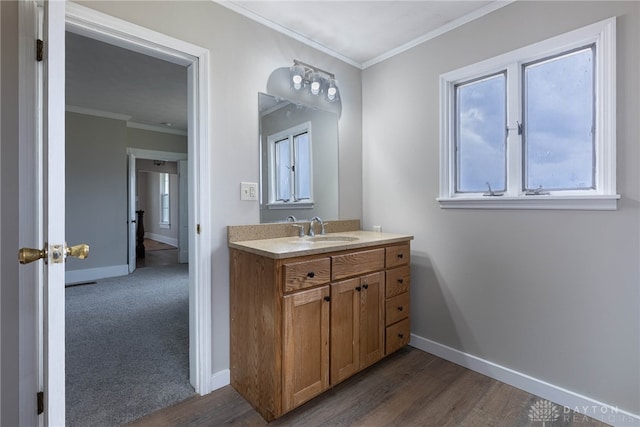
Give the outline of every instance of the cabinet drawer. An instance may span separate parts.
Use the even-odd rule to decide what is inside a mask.
[[[345,278],[364,274],[381,270],[384,268],[384,260],[385,248],[362,251],[333,256],[331,257],[332,263],[332,280],[337,280]]]
[[[404,293],[396,296],[386,300],[386,326],[388,326],[399,321],[400,320],[408,317],[410,308],[409,301],[409,292]]]
[[[312,260],[283,264],[284,276],[284,293],[307,288],[327,283],[330,281],[330,274],[331,266],[329,258],[323,258]]]
[[[386,253],[385,262],[386,268],[391,268],[403,265],[408,265],[410,261],[410,244],[403,244],[401,245],[391,246],[386,248]]]
[[[410,285],[410,268],[407,264],[407,266],[397,268],[386,271],[386,289],[385,293],[386,299],[403,293],[408,292]]]
[[[385,354],[387,355],[408,344],[410,340],[410,322],[408,318],[401,321],[386,328],[386,335]]]

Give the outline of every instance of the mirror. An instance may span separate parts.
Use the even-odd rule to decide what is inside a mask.
[[[259,92],[258,96],[260,139],[260,204],[260,222],[283,222],[291,215],[300,221],[309,220],[315,216],[319,216],[324,220],[338,219],[339,212],[338,207],[338,114]]]

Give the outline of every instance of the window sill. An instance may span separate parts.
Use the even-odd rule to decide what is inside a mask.
[[[159,223],[159,228],[164,229],[170,229],[171,227],[172,226],[168,223]]]
[[[278,209],[282,210],[287,209],[310,209],[314,207],[314,201],[305,201],[307,202],[284,203],[271,203],[266,205],[268,209],[278,210]]]
[[[457,209],[526,209],[531,210],[535,209],[548,210],[617,210],[617,201],[621,195],[565,196],[557,196],[541,195],[535,196],[509,197],[505,196],[461,197],[441,197],[436,199],[439,203],[441,208],[446,209],[450,208]]]

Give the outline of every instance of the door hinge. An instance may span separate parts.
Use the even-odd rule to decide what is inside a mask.
[[[196,232],[197,234],[201,234],[201,228],[200,224],[197,224],[196,228]]]
[[[39,62],[43,61],[44,53],[44,44],[43,40],[37,38],[36,43],[36,58],[37,62]]]
[[[44,411],[44,393],[41,391],[37,393],[37,414],[39,415],[43,413]]]

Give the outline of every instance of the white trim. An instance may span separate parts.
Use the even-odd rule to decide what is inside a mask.
[[[230,384],[230,369],[224,369],[213,374],[210,381],[211,387],[211,391],[216,390],[226,386]]]
[[[183,130],[165,127],[153,125],[144,124],[128,121],[127,126],[128,128],[132,128],[145,130],[163,133],[179,135],[183,136],[187,136],[187,132]]]
[[[66,105],[65,110],[69,112],[87,115],[105,118],[117,120],[126,121],[130,120],[133,116],[123,114],[105,111],[101,110],[82,107],[71,105]]]
[[[483,7],[448,23],[413,40],[406,43],[376,57],[366,61],[361,64],[361,68],[364,69],[397,55],[455,29],[482,17],[512,3],[517,0],[497,0]]]
[[[422,337],[412,333],[410,345],[418,349],[435,355],[446,360],[510,385],[585,415],[615,426],[627,426],[640,424],[640,415],[621,410],[614,405],[608,404],[536,378],[470,354]],[[616,415],[615,419],[609,419],[610,415]]]
[[[167,161],[171,161],[188,160],[188,153],[183,153],[163,151],[144,149],[142,149],[127,147],[127,155],[133,155],[135,159],[160,160]]]
[[[504,196],[476,198],[468,197],[446,198],[437,198],[441,208],[484,209],[529,209],[552,210],[617,210],[617,200],[620,199],[620,195],[606,196],[561,196],[541,195],[539,196],[509,197]]]
[[[117,265],[111,266],[77,270],[65,270],[65,284],[69,285],[70,284],[80,283],[94,281],[100,279],[115,277],[125,276],[129,274],[128,268],[128,264],[121,265]]]
[[[155,241],[167,244],[173,246],[177,248],[178,244],[178,240],[175,238],[173,238],[154,233],[146,232],[145,231],[144,237]]]
[[[360,69],[363,69],[362,64],[350,58],[343,55],[338,52],[311,39],[287,28],[275,22],[261,16],[252,11],[247,9],[240,5],[226,0],[213,0],[218,4],[237,13],[276,31],[302,43],[319,51],[327,54],[344,62]]]
[[[189,171],[189,199],[190,249],[189,253],[190,351],[190,380],[196,391],[203,396],[211,391],[212,346],[211,250],[210,230],[206,230],[208,234],[195,234],[196,225],[208,226],[211,222],[211,193],[209,140],[210,104],[209,82],[210,74],[210,55],[207,49],[119,19],[72,2],[65,2],[67,30],[82,35],[187,67],[189,102],[188,152],[192,154],[192,167]]]

